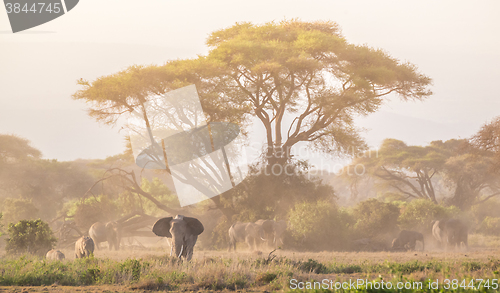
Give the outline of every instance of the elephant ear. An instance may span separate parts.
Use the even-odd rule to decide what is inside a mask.
[[[173,238],[170,232],[170,223],[173,218],[171,217],[168,217],[160,219],[153,225],[152,231],[158,236],[163,237]]]
[[[184,222],[185,220],[187,224],[190,229],[192,234],[197,235],[201,234],[204,230],[204,226],[203,225],[198,219],[189,217],[184,217]]]

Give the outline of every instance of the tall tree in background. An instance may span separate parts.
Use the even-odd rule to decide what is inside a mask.
[[[408,146],[404,142],[393,139],[386,139],[377,152],[373,151],[354,160],[353,165],[361,165],[365,166],[369,174],[386,182],[385,188],[390,187],[410,199],[427,199],[437,203],[440,196],[442,203],[453,204],[464,211],[474,205],[485,201],[499,194],[500,188],[500,177],[498,173],[493,171],[494,161],[492,152],[478,150],[466,140],[433,141],[427,146]],[[440,195],[436,191],[436,177],[438,173],[450,188],[442,188]]]
[[[483,125],[480,129],[470,140],[471,144],[481,150],[488,151],[494,153],[496,160],[495,169],[500,169],[500,117],[496,117],[490,122]]]
[[[61,208],[65,200],[81,196],[88,188],[94,179],[87,172],[86,168],[75,162],[59,162],[56,160],[47,160],[41,158],[41,152],[31,146],[28,140],[11,135],[0,135],[0,200],[3,198],[21,198],[27,202],[31,202],[41,211],[38,215],[47,220],[50,220],[56,216],[57,210]],[[4,201],[4,206],[0,205],[0,211],[7,205]],[[31,216],[36,216],[32,212]]]
[[[408,198],[416,198],[429,199],[437,204],[436,194],[432,178],[439,172],[443,170],[445,162],[449,156],[448,152],[442,146],[442,142],[436,141],[425,147],[417,146],[409,146],[400,140],[392,139],[385,139],[378,151],[370,151],[353,162],[353,165],[361,165],[365,167],[370,174],[385,181],[389,186]]]

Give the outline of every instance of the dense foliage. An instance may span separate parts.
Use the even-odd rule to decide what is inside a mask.
[[[288,240],[287,246],[294,247],[299,249],[319,251],[324,250],[341,250],[346,249],[346,240],[348,235],[347,227],[342,215],[337,206],[325,200],[314,202],[306,202],[298,203],[289,211],[288,216],[290,236]]]
[[[424,232],[431,230],[431,221],[448,218],[455,218],[460,216],[460,210],[453,206],[449,207],[445,207],[428,200],[422,199],[418,199],[401,205],[401,214],[398,220],[398,224],[402,229],[413,230]]]
[[[9,238],[7,240],[6,251],[10,253],[26,253],[40,255],[45,255],[47,251],[51,250],[54,246],[57,240],[54,236],[52,231],[48,224],[39,219],[37,220],[22,220],[16,224],[10,223],[8,229],[8,234]]]

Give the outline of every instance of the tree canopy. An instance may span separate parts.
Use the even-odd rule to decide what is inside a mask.
[[[463,209],[467,209],[498,194],[500,179],[499,173],[493,171],[494,160],[492,152],[478,150],[466,140],[433,141],[427,146],[410,146],[401,141],[394,139],[386,139],[377,151],[371,151],[353,161],[352,165],[363,165],[366,169],[368,175],[378,178],[385,182],[384,189],[388,187],[410,199],[427,199],[436,203],[443,201]],[[441,191],[439,195],[436,189],[438,181],[435,176],[439,176]]]
[[[402,63],[381,50],[350,44],[343,38],[337,25],[332,22],[305,22],[296,20],[255,25],[250,23],[238,23],[231,27],[214,32],[206,39],[210,50],[207,56],[200,56],[195,59],[170,61],[160,66],[132,66],[123,71],[99,78],[93,81],[79,80],[79,84],[83,86],[73,97],[88,102],[90,116],[105,123],[114,124],[120,115],[142,107],[148,100],[171,90],[191,84],[196,84],[203,108],[210,121],[224,121],[237,123],[241,126],[255,116],[265,126],[268,162],[284,164],[290,157],[290,149],[299,142],[309,142],[318,150],[337,153],[364,147],[364,143],[352,120],[357,115],[366,115],[377,110],[390,93],[394,93],[404,100],[423,100],[431,94],[428,88],[431,82],[430,78],[418,72],[416,66],[409,63]]]

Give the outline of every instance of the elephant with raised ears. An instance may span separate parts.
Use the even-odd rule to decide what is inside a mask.
[[[406,230],[402,230],[399,234],[398,237],[393,240],[391,249],[396,250],[415,250],[417,240],[418,241],[422,243],[422,249],[423,251],[425,247],[423,234],[419,233],[420,232]]]
[[[92,225],[89,230],[89,236],[93,239],[96,249],[100,249],[100,242],[107,242],[110,251],[113,247],[115,250],[119,250],[120,243],[121,237],[120,225],[116,222],[111,221],[105,224],[100,222],[97,222]]]
[[[80,237],[75,243],[75,256],[76,258],[80,258],[89,257],[94,251],[94,243],[91,237],[85,236]]]
[[[193,250],[198,237],[204,230],[203,224],[198,219],[190,217],[186,217],[181,215],[177,215],[174,217],[168,217],[160,219],[153,225],[152,231],[158,236],[172,238],[171,244],[171,256],[173,250],[178,258],[184,257],[187,261],[191,260],[193,254]]]
[[[450,248],[461,248],[462,243],[464,245],[466,250],[468,247],[468,228],[464,223],[457,219],[444,219],[444,220],[433,221],[432,232],[434,237],[440,245],[446,249]]]
[[[229,245],[228,252],[232,249],[236,252],[236,242],[246,242],[251,251],[258,250],[261,242],[267,240],[264,238],[265,234],[261,226],[257,224],[253,223],[244,223],[238,222],[233,224],[228,231],[229,237]]]
[[[51,249],[53,250],[48,251],[46,255],[46,259],[49,260],[56,260],[61,261],[65,259],[65,255],[59,250]]]

